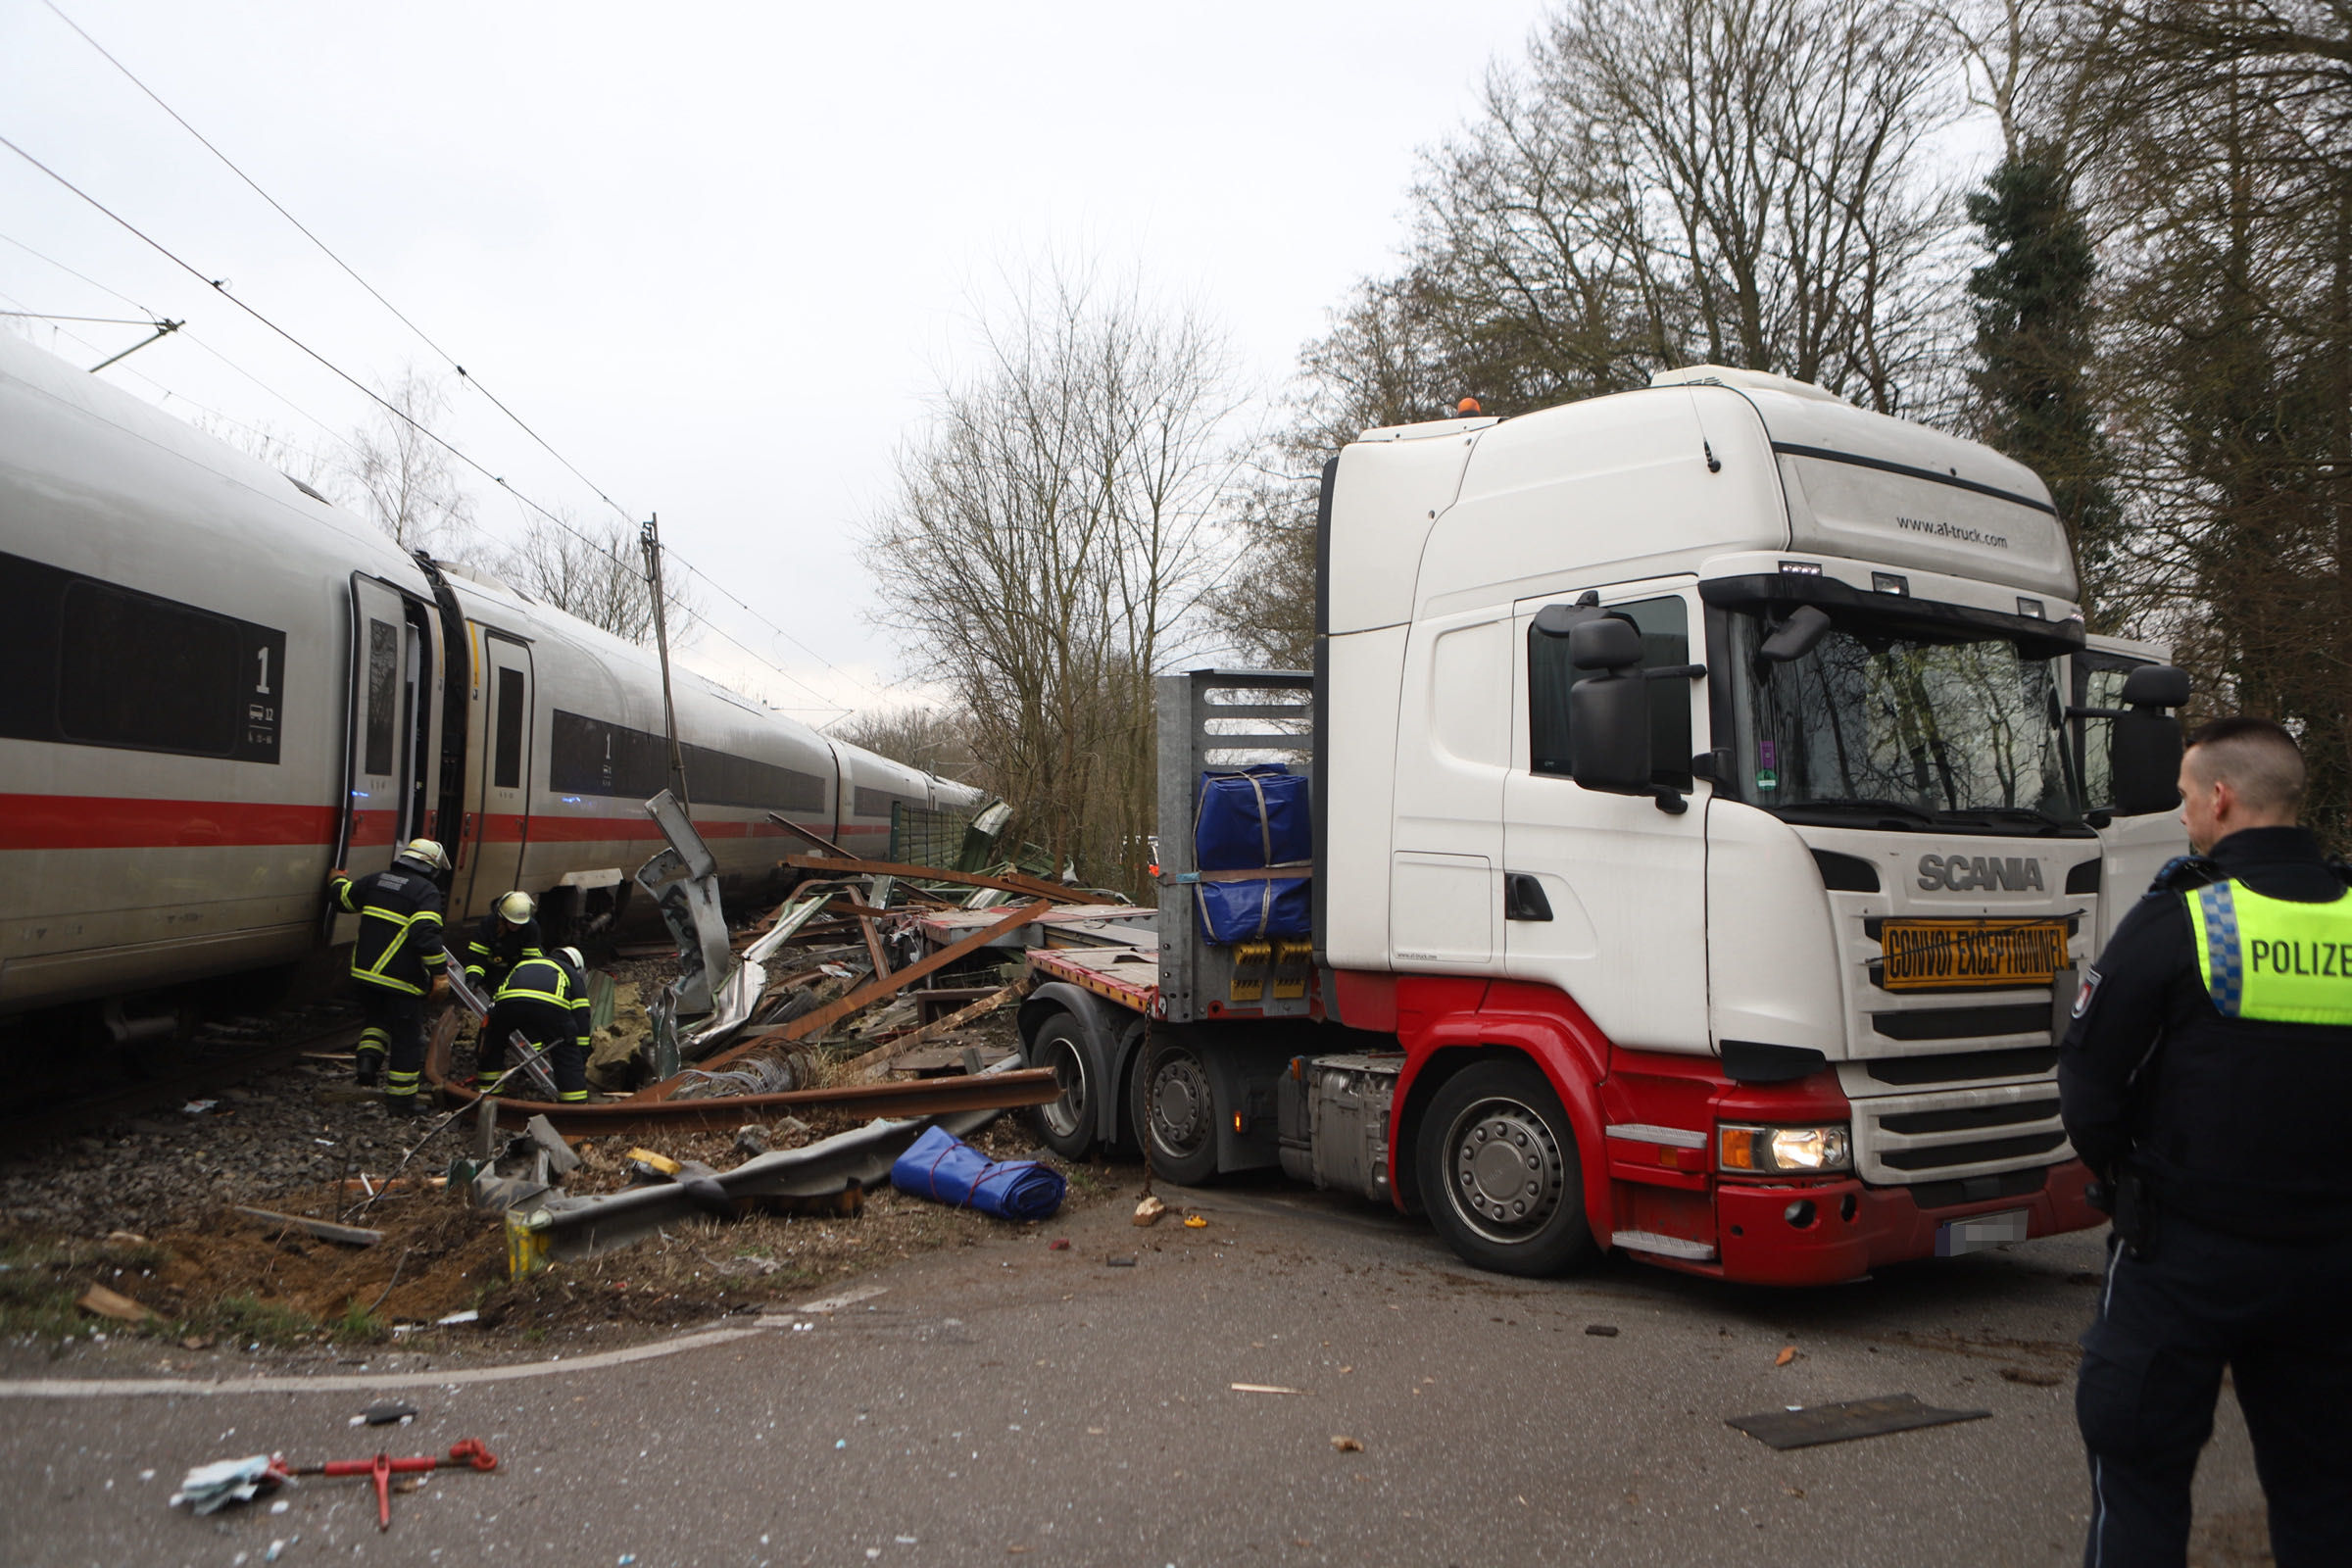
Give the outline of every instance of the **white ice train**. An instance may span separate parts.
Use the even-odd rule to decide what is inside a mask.
[[[437,836],[452,853],[451,925],[516,886],[539,895],[559,918],[609,911],[660,837],[639,804],[667,781],[660,671],[653,656],[480,573],[419,559],[283,474],[24,342],[0,337],[0,1016],[88,999],[119,999],[200,978],[292,962],[351,929],[327,930],[321,889],[330,866],[376,869],[411,836]],[[740,887],[762,880],[801,843],[766,819],[771,810],[858,851],[886,847],[894,804],[975,806],[979,793],[846,745],[682,670],[674,694],[694,816],[729,880]]]

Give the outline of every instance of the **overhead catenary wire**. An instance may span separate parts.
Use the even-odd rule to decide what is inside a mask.
[[[271,195],[111,52],[70,17],[54,0],[43,1],[54,14],[279,215],[455,370],[460,379],[477,391],[561,465],[632,526],[638,519],[611,497],[474,376],[460,362]]]
[[[339,269],[454,369],[462,382],[473,387],[502,414],[632,527],[638,520],[466,368],[462,363],[247,172],[241,167],[74,20],[54,0],[43,3],[69,27]],[[887,694],[833,664],[818,652],[765,616],[685,558],[664,546],[671,560],[768,627],[772,632],[812,658],[832,673],[879,701],[888,702]],[[521,499],[595,549],[603,547],[518,494]],[[753,654],[790,679],[794,678],[763,656]],[[804,690],[814,691],[795,679]]]
[[[153,327],[160,325],[160,321],[118,318],[102,318],[22,310],[0,311],[0,316],[43,320],[75,322],[89,324],[117,324]]]
[[[193,344],[292,412],[316,425],[341,447],[356,454],[358,449],[349,436],[261,378],[184,325],[176,335]],[[122,324],[152,324],[161,318],[144,304],[54,257],[8,234],[0,233],[0,240],[94,289],[147,314],[150,320]],[[125,370],[158,389],[168,398],[176,397],[226,422],[268,438],[270,431],[236,420],[176,392],[138,369]],[[107,318],[87,318],[94,322]]]
[[[111,297],[152,317],[156,315],[146,305],[103,283],[10,235],[0,233],[0,239]]]
[[[199,279],[253,319],[474,472],[514,497],[518,503],[598,553],[620,563],[621,559],[606,542],[597,540],[518,489],[465,451],[418,420],[261,311],[227,290],[223,280],[212,277],[6,135],[0,133],[0,144],[194,278]],[[714,624],[710,628],[749,657],[814,697],[827,709],[840,709],[836,703]],[[675,559],[709,582],[710,576],[680,558]]]

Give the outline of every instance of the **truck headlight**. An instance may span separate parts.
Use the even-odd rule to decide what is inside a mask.
[[[1718,1125],[1719,1168],[1725,1172],[1748,1174],[1815,1174],[1845,1171],[1851,1168],[1850,1133],[1846,1123],[1802,1126]]]

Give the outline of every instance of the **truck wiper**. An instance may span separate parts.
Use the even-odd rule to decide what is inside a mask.
[[[1853,797],[1823,797],[1797,803],[1788,803],[1783,807],[1783,810],[1819,808],[1868,810],[1890,812],[1931,827],[1938,825],[1936,813],[1912,804],[1888,799]]]

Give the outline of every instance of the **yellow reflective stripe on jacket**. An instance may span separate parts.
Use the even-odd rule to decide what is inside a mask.
[[[2321,904],[2268,898],[2234,879],[2184,893],[2201,978],[2218,1011],[2229,1017],[2352,1027],[2352,892]]]
[[[386,945],[373,963],[366,966],[355,965],[354,973],[383,975],[384,967],[408,949],[410,939],[420,922],[430,921],[437,933],[441,919],[437,912],[425,908],[404,917],[372,906],[361,911],[362,919],[378,919],[398,926],[400,934],[387,940]]]

